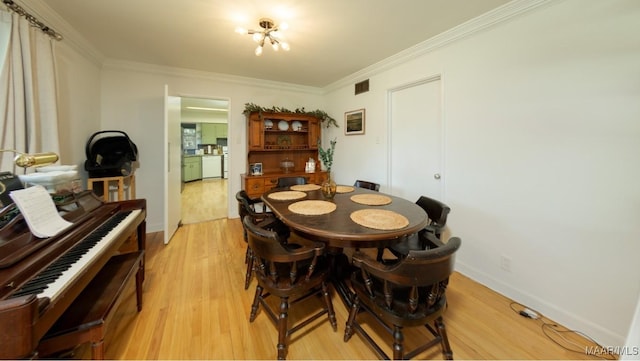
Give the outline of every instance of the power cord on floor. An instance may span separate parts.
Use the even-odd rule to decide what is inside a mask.
[[[595,341],[594,339],[580,331],[568,329],[553,322],[544,316],[539,312],[514,301],[509,305],[512,310],[523,317],[541,322],[541,328],[544,335],[559,346],[568,351],[585,355],[591,349],[590,355],[605,360],[617,360],[616,355],[607,351],[607,349]],[[578,335],[592,343],[582,345],[567,338],[565,334],[573,334]]]

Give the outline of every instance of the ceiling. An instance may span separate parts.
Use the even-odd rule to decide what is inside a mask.
[[[144,63],[276,81],[315,87],[326,86],[508,2],[509,0],[302,0],[134,0],[46,0],[45,4],[58,14],[106,59]],[[264,17],[272,18],[276,23],[287,22],[290,28],[283,33],[292,50],[275,52],[267,46],[261,58],[254,55],[255,44],[249,35],[241,35],[233,32],[238,25],[248,29],[259,29],[258,20]],[[27,0],[15,0],[19,5]]]

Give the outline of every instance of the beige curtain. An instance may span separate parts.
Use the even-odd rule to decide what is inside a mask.
[[[14,149],[25,153],[48,152],[59,152],[59,143],[57,123],[56,86],[54,54],[55,41],[38,29],[31,26],[27,20],[17,14],[0,10],[0,91],[0,114],[1,120],[0,149]],[[23,169],[16,169],[13,165],[13,154],[1,153],[0,170],[18,173],[24,173]]]

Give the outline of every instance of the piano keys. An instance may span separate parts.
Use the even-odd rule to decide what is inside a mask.
[[[62,216],[74,225],[54,237],[41,239],[32,235],[21,216],[7,206],[0,214],[0,298],[0,358],[20,358],[33,357],[38,342],[85,288],[113,255],[118,254],[120,248],[131,235],[137,236],[137,250],[144,250],[146,227],[146,203],[144,199],[108,203],[104,203],[91,192],[84,192],[74,197],[72,201],[57,207],[67,212]]]
[[[109,219],[94,231],[79,242],[61,257],[51,264],[10,296],[12,298],[31,294],[35,294],[39,297],[46,297],[50,299],[56,299],[65,287],[73,283],[73,279],[78,275],[97,257],[98,257],[120,232],[121,228],[132,221],[139,214],[140,210],[136,210],[117,213]]]

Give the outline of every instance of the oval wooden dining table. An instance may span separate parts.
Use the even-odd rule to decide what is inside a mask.
[[[320,190],[303,191],[305,197],[291,200],[277,200],[270,197],[271,194],[284,191],[289,191],[289,188],[275,188],[263,194],[261,199],[274,215],[290,228],[293,233],[305,238],[326,243],[328,252],[333,259],[335,270],[333,280],[337,290],[345,303],[350,307],[351,301],[351,294],[343,281],[347,274],[341,270],[349,268],[348,261],[342,250],[346,248],[383,248],[400,241],[405,237],[418,232],[428,224],[428,218],[425,211],[413,202],[395,196],[357,187],[343,186],[354,190],[344,193],[337,193],[332,200],[326,200]],[[388,210],[405,217],[408,222],[406,226],[396,229],[383,230],[362,226],[351,219],[351,213],[364,209]],[[316,200],[327,201],[335,204],[335,209],[328,214],[312,215],[301,214],[291,211],[290,204],[306,200]],[[390,203],[382,205],[370,205],[358,203],[352,200],[351,196],[365,194],[385,196],[390,199]]]

